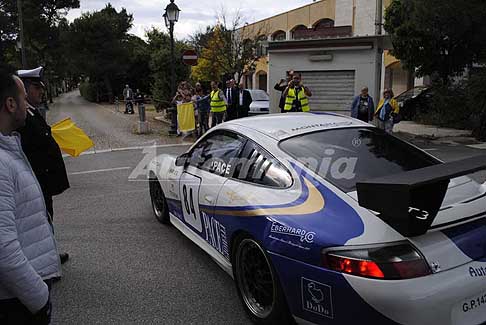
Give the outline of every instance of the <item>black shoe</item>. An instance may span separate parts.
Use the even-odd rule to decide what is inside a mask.
[[[69,254],[67,253],[63,253],[59,254],[59,255],[61,263],[62,264],[66,263],[69,259]]]

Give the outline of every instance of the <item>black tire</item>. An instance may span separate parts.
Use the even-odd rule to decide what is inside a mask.
[[[248,315],[255,324],[296,324],[289,310],[279,279],[271,262],[264,250],[258,242],[249,236],[243,235],[236,239],[232,256],[233,271],[239,296]]]
[[[170,220],[167,202],[161,186],[157,178],[149,178],[149,187],[152,206],[152,209],[156,218],[160,223],[165,224],[170,224]]]

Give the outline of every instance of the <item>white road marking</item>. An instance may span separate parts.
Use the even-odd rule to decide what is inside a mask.
[[[479,149],[486,150],[486,143],[480,143],[482,144],[470,145],[466,146],[472,148],[476,149]]]
[[[108,172],[112,171],[125,170],[131,169],[131,167],[117,167],[119,168],[114,168],[104,169],[94,170],[78,172],[69,173],[69,175],[80,175],[96,173]]]
[[[179,147],[183,147],[190,146],[194,143],[184,143],[180,144],[168,144],[160,145],[152,146],[154,145],[148,146],[140,146],[121,148],[117,148],[98,150],[92,150],[81,153],[81,156],[86,155],[92,155],[94,154],[105,153],[123,151],[138,150],[142,150],[148,148],[162,148]],[[63,158],[71,157],[71,156],[67,154],[62,154]]]
[[[431,148],[427,149],[422,149],[425,151],[437,151],[440,149],[434,148]]]

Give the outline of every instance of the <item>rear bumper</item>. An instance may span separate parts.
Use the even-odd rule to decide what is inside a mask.
[[[486,323],[486,273],[480,270],[486,271],[486,262],[472,262],[462,266],[425,277],[400,281],[382,281],[363,279],[358,277],[345,275],[345,277],[354,290],[358,292],[369,305],[387,317],[401,324],[416,324],[475,325]]]
[[[410,324],[477,325],[486,322],[486,304],[482,305],[481,300],[486,293],[486,272],[481,276],[471,276],[469,267],[486,269],[486,263],[475,262],[447,271],[421,278],[397,281],[387,281],[375,280],[342,274],[304,263],[269,252],[283,288],[291,311],[298,321],[305,321],[317,324],[351,324],[355,323],[370,324]],[[476,301],[471,308],[471,300]],[[313,296],[311,292],[318,293]],[[482,301],[486,301],[486,295]]]

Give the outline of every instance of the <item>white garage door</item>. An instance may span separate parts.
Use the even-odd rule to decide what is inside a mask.
[[[354,96],[355,88],[355,71],[302,71],[301,73],[304,84],[312,90],[312,97],[309,99],[311,111],[332,111],[345,113],[350,111],[350,107]]]

